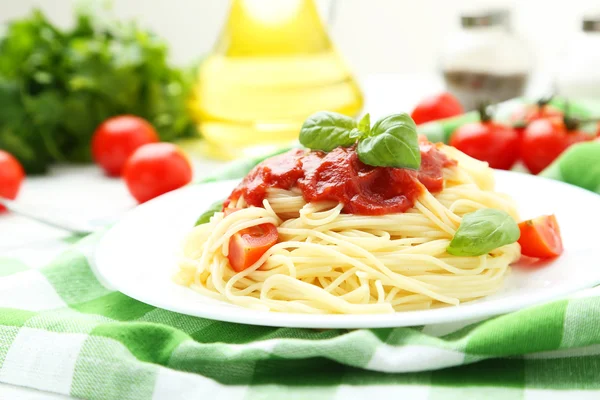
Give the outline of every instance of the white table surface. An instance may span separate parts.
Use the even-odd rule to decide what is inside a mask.
[[[55,166],[46,176],[28,177],[25,181],[18,196],[18,201],[33,205],[40,210],[45,209],[58,213],[64,213],[90,219],[118,216],[137,204],[129,194],[122,180],[105,177],[98,167],[91,165],[87,166]],[[383,74],[367,77],[362,84],[366,101],[363,111],[371,113],[372,120],[387,114],[404,111],[409,112],[420,98],[427,94],[434,93],[442,89],[443,83],[438,76],[404,75]],[[49,239],[68,235],[64,232],[18,216],[5,213],[0,216],[0,255],[13,249],[25,247]],[[67,397],[0,383],[0,399],[22,400],[55,399],[63,399]],[[194,158],[194,178],[198,179],[222,165],[224,162]]]

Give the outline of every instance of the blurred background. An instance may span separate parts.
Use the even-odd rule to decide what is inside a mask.
[[[336,45],[356,74],[360,76],[377,73],[432,73],[437,71],[439,65],[437,55],[444,44],[444,39],[459,28],[461,10],[504,8],[512,11],[513,27],[531,46],[538,68],[551,68],[560,61],[560,55],[568,41],[579,31],[582,17],[588,12],[600,9],[597,0],[550,1],[538,0],[519,1],[515,0],[456,0],[452,1],[430,0],[411,1],[405,0],[338,0],[329,31]],[[194,61],[197,57],[210,51],[226,18],[230,3],[224,0],[117,0],[112,2],[114,11],[118,17],[125,19],[135,18],[144,26],[150,28],[169,42],[173,61],[183,63]],[[73,0],[21,0],[0,2],[0,23],[23,16],[36,7],[44,10],[51,19],[61,26],[67,26],[73,22]],[[330,1],[316,1],[320,7],[327,8]]]
[[[374,0],[234,0],[230,1],[188,0],[132,0],[124,1],[24,0],[0,3],[0,22],[9,36],[0,49],[0,75],[5,76],[3,102],[21,96],[19,107],[28,114],[20,119],[31,119],[53,131],[42,136],[51,161],[85,161],[90,158],[87,146],[68,148],[62,131],[88,131],[108,117],[128,112],[145,118],[157,128],[162,140],[188,139],[186,149],[209,158],[227,160],[258,153],[294,140],[303,120],[314,111],[329,110],[356,117],[367,110],[377,117],[390,112],[409,111],[425,96],[447,90],[460,101],[460,112],[438,114],[434,120],[474,110],[483,102],[494,104],[526,95],[532,100],[553,94],[579,99],[600,97],[600,7],[595,0],[561,2],[501,0],[420,1]],[[79,115],[89,126],[70,127],[58,117],[61,113]],[[0,138],[0,147],[20,153],[15,139]],[[28,130],[20,122],[10,132]],[[29,17],[38,9],[43,17]],[[6,120],[16,120],[5,111]],[[203,142],[192,140],[201,134]],[[40,172],[25,165],[29,172]]]

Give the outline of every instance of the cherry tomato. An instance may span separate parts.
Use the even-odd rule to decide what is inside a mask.
[[[524,133],[522,139],[520,152],[522,160],[531,173],[537,174],[543,170],[549,165],[565,150],[573,144],[591,140],[591,136],[583,132],[576,130],[568,130],[562,118],[546,118],[536,120],[529,124]]]
[[[450,141],[450,145],[455,147],[466,154],[479,160],[487,162],[491,168],[510,170],[519,157],[519,137],[513,128],[490,121],[485,121],[466,124],[458,128],[453,134]]]
[[[532,105],[526,105],[514,112],[511,118],[511,122],[516,125],[515,130],[519,136],[522,136],[527,126],[532,122],[539,119],[553,117],[563,117],[563,112],[555,107],[544,104],[534,104]]]
[[[554,214],[547,216],[543,216],[522,222],[519,225],[521,235],[518,242],[521,246],[521,253],[526,256],[540,258],[551,258],[559,256],[563,251],[563,246],[558,223]]]
[[[229,245],[228,259],[231,266],[236,272],[240,272],[256,263],[264,253],[277,243],[278,237],[278,232],[276,226],[270,223],[266,223],[239,231],[230,238]]]
[[[102,123],[96,130],[92,139],[92,154],[95,162],[101,166],[107,175],[112,176],[120,176],[127,160],[135,150],[145,144],[158,142],[159,138],[153,126],[145,120],[139,117],[130,115],[124,115],[111,118]]]
[[[432,121],[456,116],[464,113],[463,108],[458,99],[451,94],[446,92],[424,98],[415,108],[411,114],[411,117],[417,125]]]
[[[125,165],[123,175],[129,191],[138,202],[142,203],[165,193],[179,188],[189,183],[192,178],[192,168],[185,154],[176,146],[170,143],[151,143],[143,146],[134,152]]]
[[[4,197],[11,200],[16,198],[25,175],[23,168],[16,158],[6,151],[0,150],[0,196]],[[0,212],[7,211],[4,206],[0,205]]]

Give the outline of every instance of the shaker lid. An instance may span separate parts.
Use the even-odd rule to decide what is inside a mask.
[[[582,30],[585,32],[600,32],[600,13],[595,14],[585,15],[582,21]]]
[[[510,12],[506,9],[489,9],[487,10],[483,10],[469,11],[461,13],[461,24],[463,28],[495,26],[507,24],[510,17]]]

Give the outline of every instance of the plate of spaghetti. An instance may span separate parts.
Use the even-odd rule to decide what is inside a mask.
[[[138,206],[104,235],[96,252],[96,271],[107,285],[145,303],[180,313],[224,321],[271,326],[317,328],[368,328],[421,325],[476,319],[514,311],[600,284],[600,269],[595,231],[600,224],[600,196],[560,182],[513,172],[497,171],[453,148],[418,136],[414,122],[404,113],[382,118],[371,126],[368,114],[359,121],[331,112],[318,112],[307,119],[299,133],[302,146],[269,158],[256,165],[243,179],[192,185]]]

